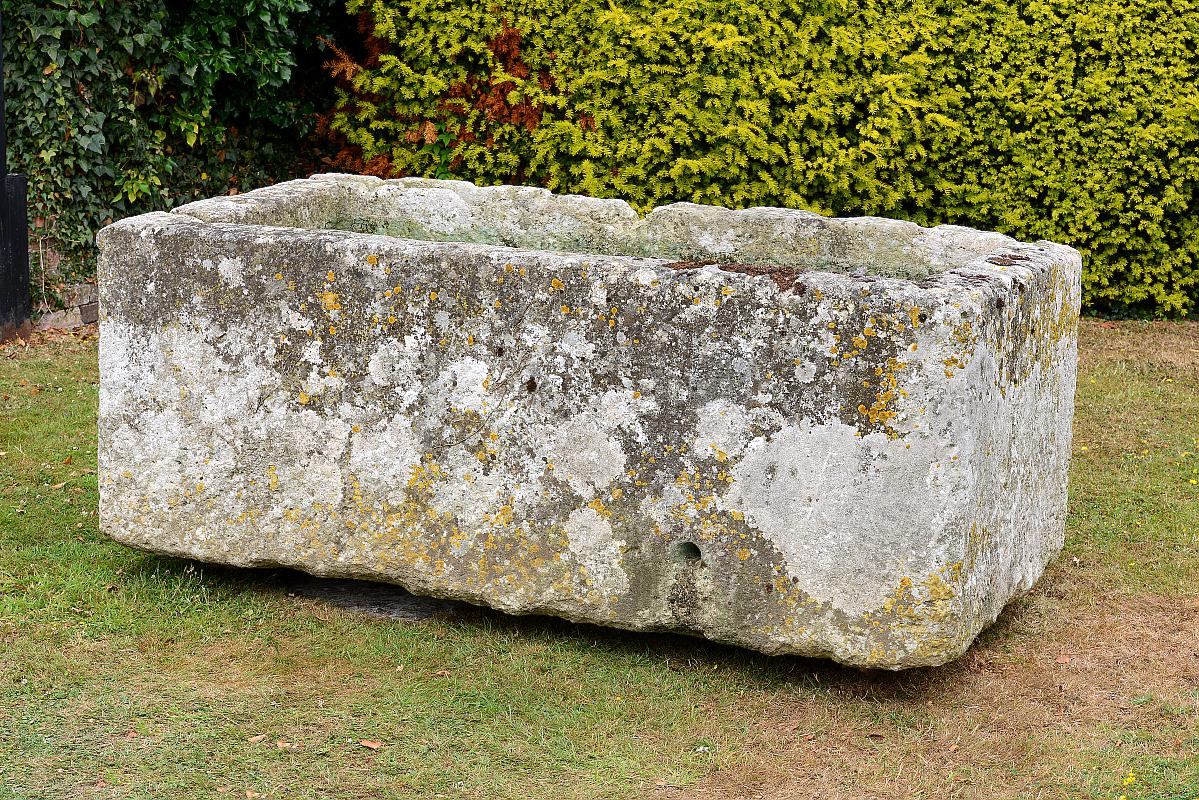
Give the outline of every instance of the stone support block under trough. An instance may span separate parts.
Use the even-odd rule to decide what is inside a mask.
[[[110,537],[141,549],[238,566],[284,565],[320,575],[391,581],[419,593],[636,630],[685,632],[762,651],[827,657],[849,664],[893,669],[943,663],[960,655],[1011,598],[1030,588],[1062,546],[1075,375],[1080,258],[1071,248],[955,227],[926,228],[885,218],[831,219],[803,211],[671,204],[642,217],[621,201],[557,195],[530,187],[479,187],[463,182],[325,175],[123,220],[101,231],[100,458],[101,526]]]

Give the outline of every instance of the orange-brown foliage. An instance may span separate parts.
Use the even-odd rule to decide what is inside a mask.
[[[412,126],[404,136],[407,142],[430,144],[436,140],[439,121],[452,129],[454,119],[471,109],[481,111],[487,124],[518,126],[531,131],[540,123],[543,108],[526,97],[515,104],[509,101],[509,96],[518,86],[513,80],[495,81],[491,75],[470,75],[464,80],[453,84],[436,107],[437,119],[411,119]],[[362,38],[364,56],[360,62],[334,43],[322,39],[334,56],[323,65],[351,96],[362,96],[361,91],[353,91],[352,80],[359,71],[376,67],[387,48],[386,41],[376,36],[370,16],[364,12],[358,16],[358,29]],[[395,177],[398,172],[388,157],[380,155],[368,160],[363,158],[362,149],[331,128],[334,111],[318,116],[318,132],[331,140],[338,150],[324,162],[333,169],[382,177]],[[519,80],[527,79],[532,72],[521,56],[521,32],[504,21],[500,33],[487,44],[505,73]],[[495,139],[490,131],[475,132],[459,122],[450,148],[461,142],[477,141],[482,133],[489,147]],[[538,84],[545,90],[553,87],[553,78],[545,69],[537,73]]]

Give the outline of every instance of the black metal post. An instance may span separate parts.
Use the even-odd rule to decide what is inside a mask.
[[[7,161],[6,114],[3,77],[3,19],[0,11],[0,342],[22,333],[28,328],[30,312],[30,281],[28,255],[27,183],[25,175],[9,174]]]

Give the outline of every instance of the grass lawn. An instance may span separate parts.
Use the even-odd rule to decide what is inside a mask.
[[[1183,800],[1199,799],[1199,324],[1102,323],[1084,320],[1068,538],[1063,555],[1031,594],[1012,605],[961,661],[941,668],[880,675],[797,658],[771,658],[681,637],[630,634],[481,610],[417,623],[382,619],[293,592],[296,577],[284,571],[231,570],[139,553],[102,539],[96,523],[95,426],[97,379],[94,335],[58,337],[0,349],[0,798],[630,798],[1085,798]]]

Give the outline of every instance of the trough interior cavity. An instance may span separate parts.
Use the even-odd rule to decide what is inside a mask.
[[[320,176],[307,182],[353,189],[338,204],[321,203],[323,213],[308,214],[311,227],[439,242],[449,241],[600,255],[648,257],[678,262],[714,263],[761,272],[820,270],[915,280],[941,274],[1013,242],[1005,236],[954,226],[924,228],[913,223],[874,217],[832,218],[801,210],[771,208],[731,209],[682,202],[659,207],[642,217],[624,201],[555,194],[535,187],[503,186],[481,187],[462,181],[398,179],[363,185],[361,177],[347,180],[340,176]]]

